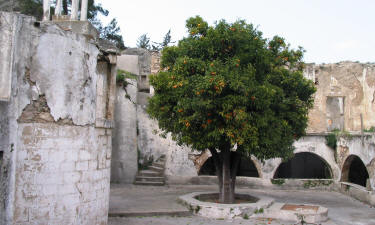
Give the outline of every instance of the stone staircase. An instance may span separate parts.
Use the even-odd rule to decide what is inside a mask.
[[[165,178],[164,174],[165,164],[165,155],[162,155],[159,159],[154,162],[151,166],[149,166],[147,170],[139,170],[134,183],[136,185],[144,185],[157,186],[161,186],[165,185]]]

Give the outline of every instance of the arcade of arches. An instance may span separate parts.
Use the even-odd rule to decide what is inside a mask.
[[[308,152],[303,152],[299,153],[296,153],[295,156],[286,162],[281,163],[274,174],[275,179],[281,178],[298,179],[333,179],[332,170],[325,160],[316,154]],[[343,167],[341,181],[357,184],[365,187],[369,185],[369,174],[365,166],[359,157],[351,154],[346,160]],[[260,177],[257,169],[253,161],[247,157],[242,157],[240,163],[237,176],[254,177]],[[216,171],[213,158],[208,158],[199,171],[198,175],[200,176],[205,175],[216,176]]]

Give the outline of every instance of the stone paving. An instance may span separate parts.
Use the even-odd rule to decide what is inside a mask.
[[[176,185],[156,187],[152,186],[146,186],[124,185],[112,184],[111,188],[109,216],[109,225],[177,225],[181,224],[192,225],[200,225],[245,224],[262,224],[266,225],[270,224],[279,225],[293,224],[294,223],[284,221],[272,220],[266,218],[262,219],[251,218],[248,220],[239,219],[233,220],[218,220],[210,219],[189,215],[188,210],[176,202],[178,196],[192,192],[203,191],[216,191],[218,186],[212,185]],[[244,187],[237,187],[236,192],[242,192],[274,198],[276,202],[320,205],[329,209],[328,217],[331,218],[323,225],[375,225],[375,208],[336,192],[304,190],[261,190],[251,189]],[[175,218],[174,213],[181,216]],[[127,217],[113,217],[113,215],[122,216]]]

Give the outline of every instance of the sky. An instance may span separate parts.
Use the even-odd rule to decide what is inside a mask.
[[[234,22],[239,19],[256,25],[266,38],[271,38],[276,35],[283,37],[294,49],[301,45],[306,51],[304,58],[305,62],[326,63],[332,63],[343,61],[375,62],[375,0],[183,0],[134,0],[130,1],[120,0],[96,0],[96,3],[101,3],[104,8],[108,9],[110,13],[108,18],[103,18],[103,22],[108,22],[113,17],[117,18],[126,47],[135,47],[139,36],[146,33],[153,42],[161,42],[165,34],[171,29],[172,40],[177,41],[188,35],[184,24],[189,17],[199,15],[211,25],[224,18],[227,22]]]

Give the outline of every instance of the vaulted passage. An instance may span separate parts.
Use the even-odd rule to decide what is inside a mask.
[[[315,154],[306,152],[297,153],[293,158],[286,162],[280,164],[280,165],[275,173],[274,178],[286,178],[307,179],[328,179],[332,178],[331,171],[329,166],[322,158]]]
[[[256,167],[252,160],[246,157],[241,157],[241,159],[237,174],[237,176],[257,177],[259,177],[259,174]],[[212,158],[213,157],[209,157],[199,171],[198,175],[209,175],[214,176],[216,175],[216,171],[214,162]]]
[[[369,178],[369,175],[367,170],[361,159],[357,156],[353,155],[350,155],[346,160],[343,167],[342,172],[342,177],[341,181],[348,182],[360,185],[366,187],[366,183]]]

